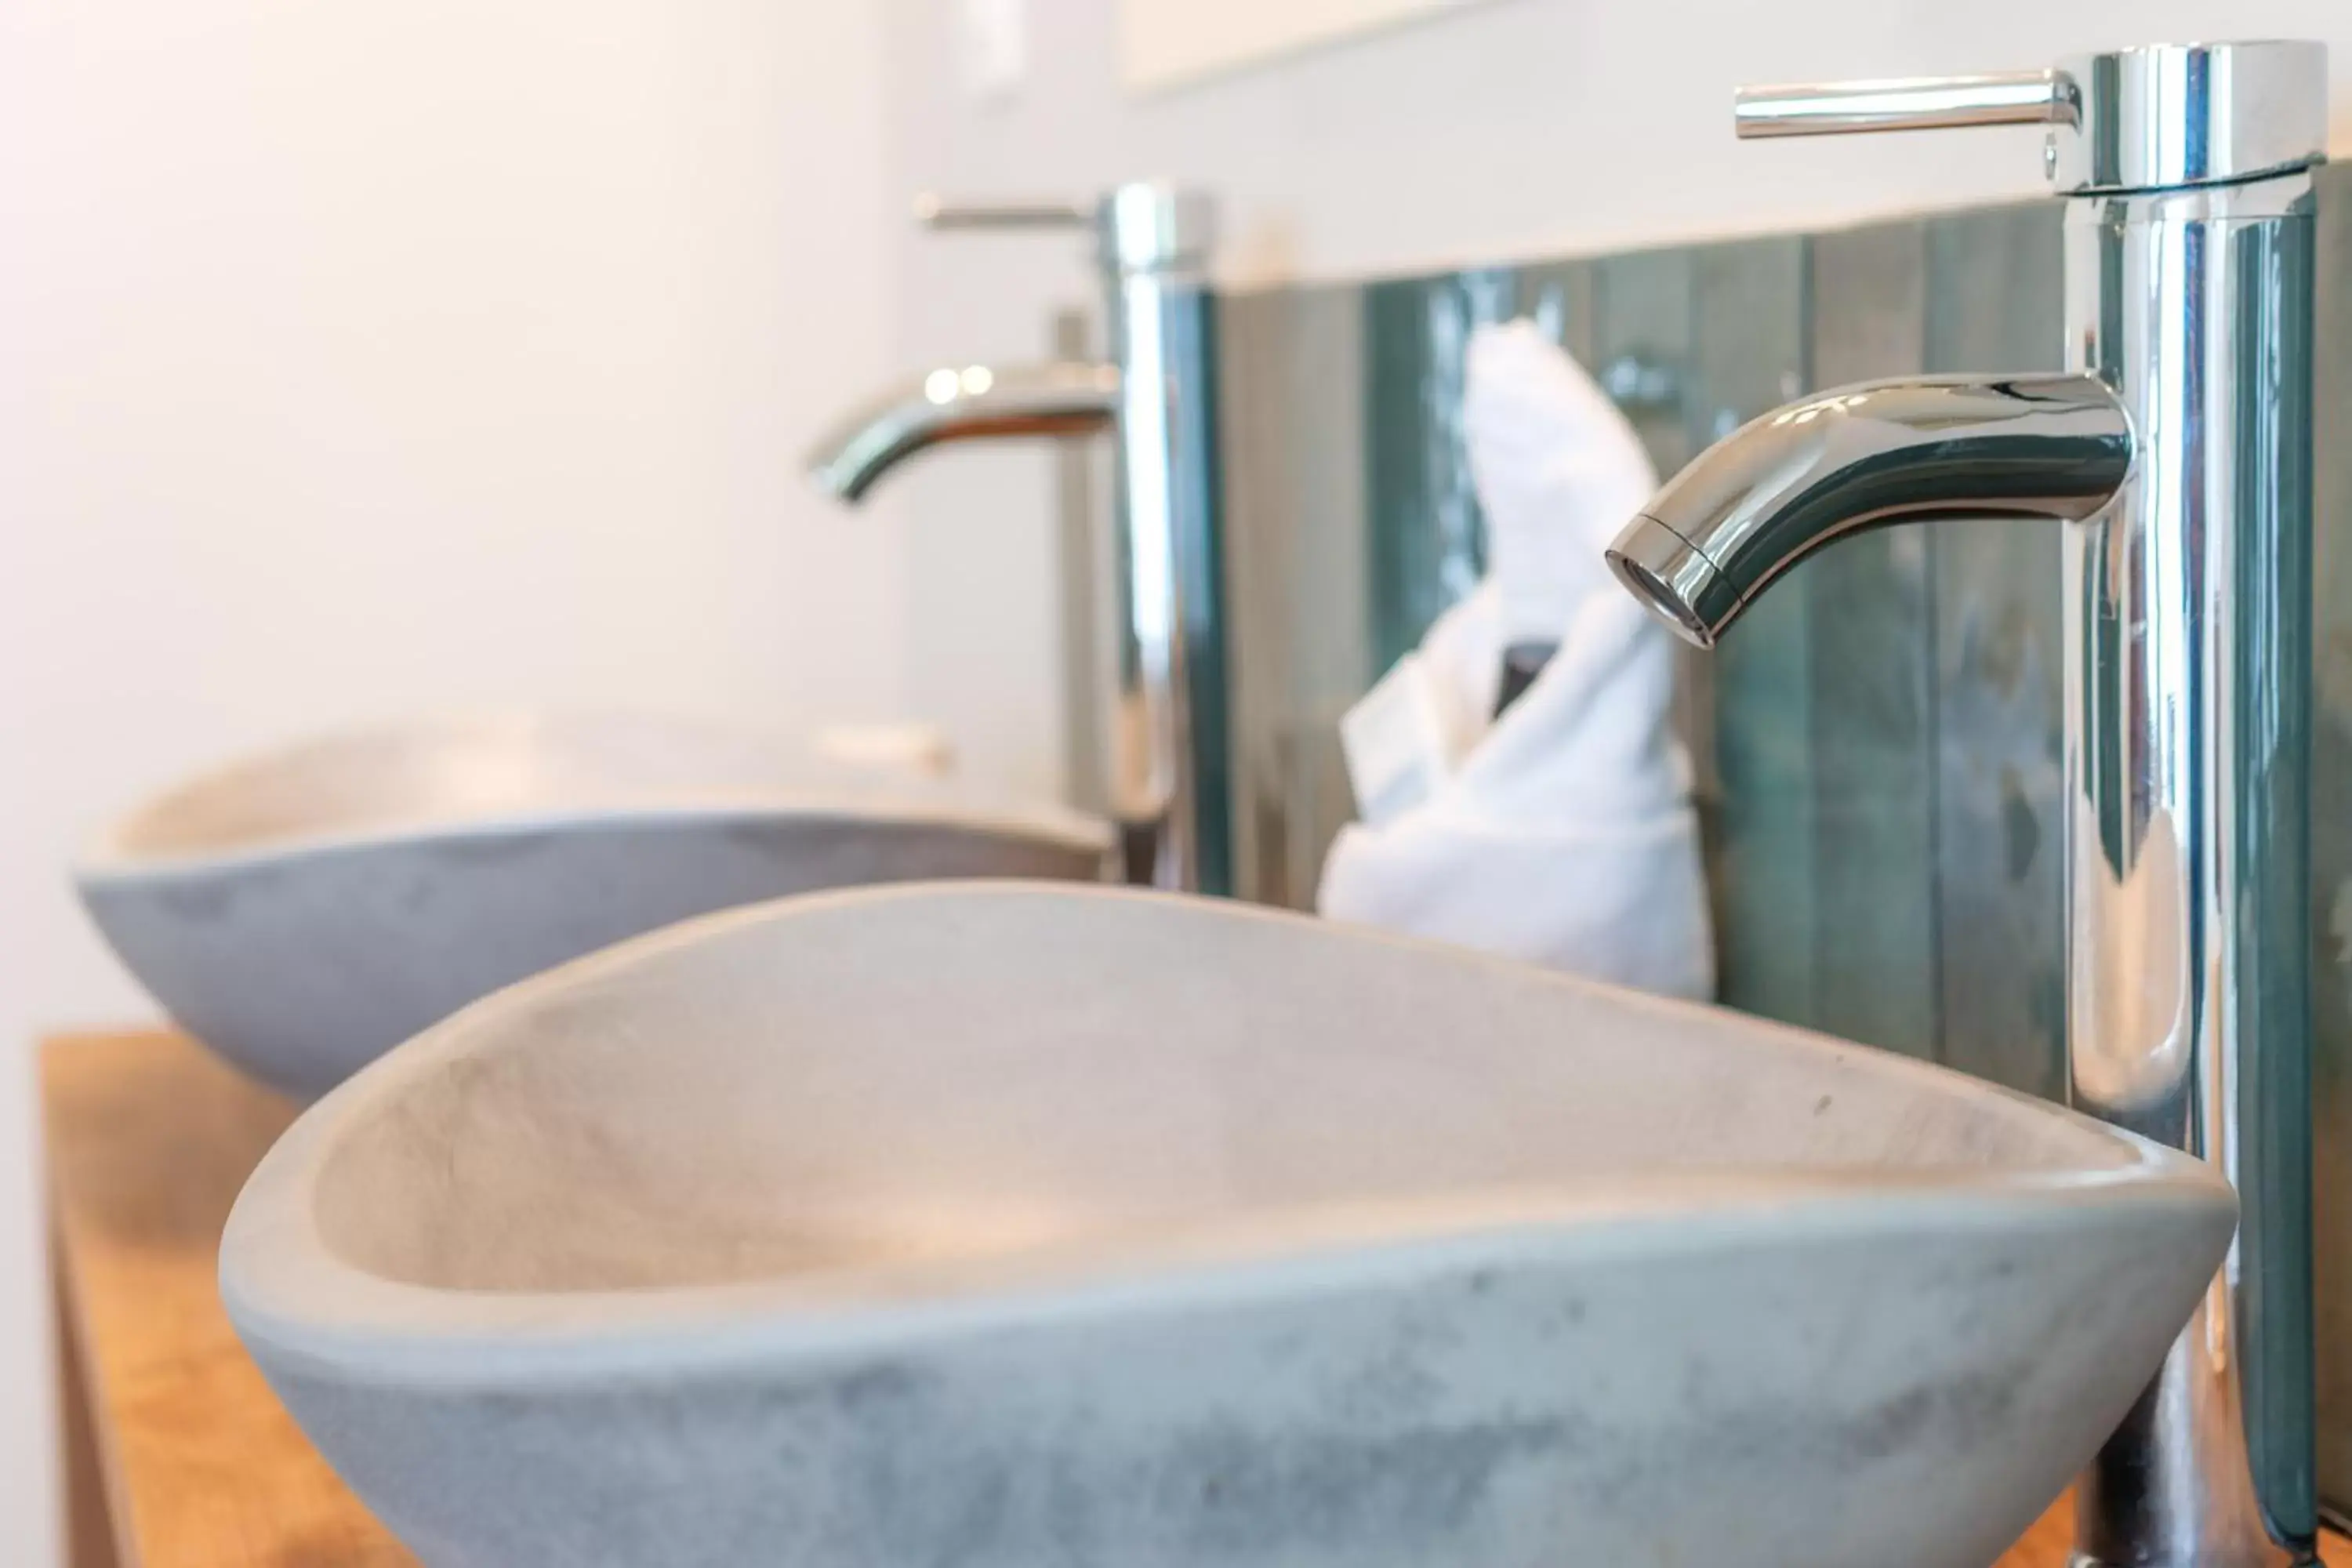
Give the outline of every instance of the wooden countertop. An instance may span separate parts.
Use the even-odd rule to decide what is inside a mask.
[[[337,1479],[288,1416],[234,1335],[216,1295],[215,1253],[227,1213],[247,1175],[295,1112],[287,1101],[247,1081],[181,1036],[154,1031],[60,1038],[43,1047],[41,1078],[59,1287],[61,1349],[69,1365],[66,1432],[74,1511],[73,1568],[414,1568],[415,1561]],[[2063,1568],[2071,1539],[2070,1509],[2063,1499],[1995,1568]],[[2330,1536],[2324,1554],[2331,1568],[2352,1568],[2352,1545]]]
[[[42,1049],[41,1079],[63,1336],[74,1351],[112,1545],[93,1542],[87,1504],[76,1510],[73,1568],[117,1563],[123,1568],[414,1568],[415,1563],[331,1472],[273,1395],[235,1335],[216,1295],[215,1254],[230,1207],[247,1174],[295,1113],[289,1102],[252,1084],[180,1036],[144,1033],[57,1039]]]

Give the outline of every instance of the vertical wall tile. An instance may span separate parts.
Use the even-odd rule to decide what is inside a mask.
[[[1936,774],[1934,629],[1929,530],[1913,525],[1866,532],[1832,545],[1803,567],[1808,639],[1816,919],[1811,1026],[1923,1058],[1935,1054],[1939,1005],[1935,895]],[[1923,367],[1926,323],[1925,226],[1907,222],[1820,235],[1811,248],[1811,378],[1816,388],[1918,373]]]
[[[1290,371],[1297,295],[1282,290],[1223,295],[1218,300],[1219,371],[1218,417],[1222,468],[1233,803],[1234,892],[1255,901],[1284,902],[1286,842],[1278,745],[1288,714],[1288,681],[1285,679],[1286,626],[1296,587],[1290,577],[1297,426],[1312,414],[1296,404]]]
[[[1483,570],[1483,525],[1461,437],[1463,357],[1469,333],[1479,324],[1507,318],[1516,302],[1515,275],[1498,268],[1375,283],[1362,290],[1366,374],[1364,383],[1371,604],[1376,661],[1381,668],[1415,647],[1437,615],[1469,591]]]
[[[1598,367],[1622,357],[1667,367],[1687,378],[1694,357],[1696,252],[1690,249],[1663,249],[1598,258],[1591,263],[1593,302],[1591,363]],[[1636,410],[1630,415],[1661,475],[1670,475],[1685,464],[1697,449],[1681,407]]]
[[[1588,259],[1533,263],[1519,268],[1517,280],[1515,313],[1533,320],[1554,342],[1586,368],[1599,374],[1597,331],[1598,266]]]
[[[1937,783],[1942,1056],[1950,1065],[2053,1099],[2063,1093],[2064,979],[2062,900],[2062,674],[2059,531],[2031,520],[1940,521],[1930,529],[1937,678]],[[2060,207],[2054,201],[1937,217],[1928,222],[1927,368],[1932,372],[2022,372],[2063,367]]]
[[[1106,810],[1109,802],[1110,721],[1118,655],[1117,603],[1109,535],[1115,506],[1108,454],[1103,442],[1067,440],[1055,443],[1055,503],[1058,539],[1066,795],[1073,805],[1093,813]],[[1098,355],[1087,310],[1069,309],[1055,312],[1051,327],[1055,356],[1077,361]]]
[[[1363,311],[1358,289],[1337,287],[1307,291],[1298,301],[1292,369],[1294,397],[1309,415],[1297,426],[1293,581],[1296,585],[1289,635],[1290,720],[1280,742],[1285,770],[1285,812],[1292,826],[1286,857],[1288,902],[1309,908],[1330,841],[1355,813],[1339,740],[1339,720],[1381,671],[1370,641],[1370,593],[1363,404],[1343,389],[1364,384]]]
[[[1620,360],[1664,371],[1677,390],[1676,398],[1627,411],[1661,478],[1673,476],[1698,449],[1686,412],[1694,371],[1696,252],[1679,247],[1596,258],[1590,263],[1592,296],[1591,357],[1584,362],[1598,374]],[[1676,654],[1675,727],[1695,766],[1695,792],[1707,855],[1711,899],[1721,881],[1714,873],[1718,858],[1721,788],[1716,753],[1715,658],[1681,647]],[[1717,909],[1715,919],[1720,931],[1724,912]]]
[[[1230,297],[1222,306],[1221,438],[1225,459],[1226,583],[1233,636],[1237,892],[1257,902],[1310,908],[1324,853],[1354,809],[1338,740],[1338,720],[1378,673],[1370,652],[1365,438],[1364,300],[1361,288],[1339,286]]]
[[[1711,879],[1716,903],[1720,996],[1731,1005],[1775,1018],[1803,1023],[1814,1016],[1813,960],[1820,915],[1815,893],[1809,632],[1803,567],[1748,610],[1712,656],[1716,795],[1712,808]],[[1692,353],[1685,389],[1684,423],[1693,450],[1802,391],[1806,371],[1806,251],[1802,240],[1777,238],[1705,247],[1694,253]]]
[[[2340,1513],[2352,1509],[2352,165],[2335,163],[2318,174],[2316,367],[2314,518],[2314,708],[2311,806],[2313,1085],[2319,1483],[2323,1500]]]

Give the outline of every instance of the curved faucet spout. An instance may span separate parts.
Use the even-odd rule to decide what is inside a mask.
[[[2130,470],[2134,439],[2123,407],[2103,381],[2084,375],[1911,378],[1858,384],[1819,394],[1758,418],[1711,447],[1672,479],[1616,538],[1606,557],[1621,582],[1688,641],[1707,648],[1775,578],[1823,544],[1864,528],[1949,516],[2024,513],[2081,521],[2112,502]]]
[[[1055,362],[1008,367],[972,366],[938,369],[894,389],[852,416],[808,453],[805,465],[817,486],[838,499],[855,503],[883,475],[917,452],[948,441],[1016,437],[1080,435],[1108,427],[1118,410],[1121,376],[1117,365],[1077,362]]]

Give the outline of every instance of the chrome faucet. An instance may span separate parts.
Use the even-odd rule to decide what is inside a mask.
[[[2013,75],[1748,89],[1737,99],[1741,137],[2026,122],[2050,126],[2044,166],[2066,203],[2064,321],[2071,374],[1913,378],[1828,391],[1766,416],[1720,442],[1665,486],[1608,552],[1624,584],[1693,643],[1708,647],[1775,579],[1812,551],[1856,529],[1941,516],[2014,513],[2056,519],[2063,528],[2068,1083],[2076,1108],[2218,1163],[2240,1192],[2241,1227],[2229,1259],[2154,1382],[2079,1482],[2076,1558],[2082,1568],[2237,1568],[2311,1561],[2315,1530],[2311,1291],[2307,834],[2314,213],[2310,170],[2321,161],[2326,125],[2325,51],[2317,43],[2262,42],[2126,49]]]
[[[931,230],[1092,230],[1105,278],[1112,360],[934,368],[861,409],[809,453],[807,468],[820,488],[852,503],[899,462],[934,445],[966,439],[1115,433],[1118,493],[1113,542],[1120,642],[1110,806],[1125,830],[1129,880],[1171,889],[1223,893],[1232,890],[1221,573],[1215,499],[1214,357],[1206,269],[1215,224],[1207,197],[1153,181],[1118,185],[1091,208],[1056,204],[962,205],[919,197],[916,218]]]
[[[937,369],[856,410],[810,454],[807,466],[821,489],[845,501],[857,502],[884,474],[905,459],[935,445],[960,440],[1028,436],[1081,436],[1109,427],[1117,414],[1121,378],[1115,365],[1078,362],[1051,362],[1004,368],[977,364]]]

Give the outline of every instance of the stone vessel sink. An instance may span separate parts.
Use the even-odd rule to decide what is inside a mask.
[[[894,1568],[1781,1565],[1791,1568],[1982,1568],[2052,1500],[2148,1379],[2228,1244],[2234,1199],[2208,1167],[2051,1107],[1874,1049],[1304,917],[1119,889],[971,883],[820,895],[698,921],[597,955],[484,1001],[387,1056],[307,1112],[257,1169],[226,1228],[221,1283],[237,1329],[289,1407],[339,1470],[430,1568]]]
[[[180,1025],[257,1079],[306,1099],[324,1091],[400,1040],[497,988],[609,943],[700,913],[809,889],[917,879],[997,876],[1099,879],[1110,839],[1104,825],[1049,807],[990,808],[935,783],[825,763],[797,742],[683,721],[607,716],[504,718],[427,723],[329,738],[238,763],[167,794],[123,820],[84,856],[75,875],[85,906],[123,962]]]

